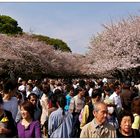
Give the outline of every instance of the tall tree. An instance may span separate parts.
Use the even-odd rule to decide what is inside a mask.
[[[17,21],[9,16],[4,15],[0,15],[0,33],[7,34],[22,34],[23,29],[20,27],[18,25]]]

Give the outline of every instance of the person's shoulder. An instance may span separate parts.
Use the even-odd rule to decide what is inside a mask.
[[[66,111],[65,114],[66,117],[71,118],[73,117],[72,113],[71,113],[68,111]]]
[[[48,108],[48,114],[50,115],[59,108],[55,107],[50,107],[52,108]]]
[[[35,120],[31,122],[31,124],[36,125],[40,125],[40,124],[39,120]]]
[[[134,138],[139,138],[140,137],[140,133],[139,130],[135,129],[132,129],[132,131]]]
[[[14,97],[11,97],[11,101],[16,102],[18,101],[16,97],[12,96]]]
[[[10,111],[6,110],[4,110],[4,114],[5,112],[6,116],[10,117],[8,116],[12,116],[12,113]]]
[[[71,99],[71,102],[73,102],[77,100],[78,98],[77,94],[75,97],[74,95]]]
[[[84,126],[83,127],[82,129],[87,130],[85,129],[89,130],[92,130],[94,127],[93,121],[92,121],[88,123]]]
[[[78,97],[78,95],[76,95],[72,98],[75,99],[79,98]]]
[[[133,115],[135,119],[140,119],[140,115],[139,115],[135,113]]]
[[[84,108],[89,108],[90,105],[89,104],[85,104]]]
[[[114,93],[112,93],[109,97],[110,99],[114,97]]]
[[[85,111],[89,110],[90,106],[87,104],[86,104],[83,109]]]
[[[70,99],[71,97],[68,93],[66,96],[66,99]]]
[[[22,126],[21,120],[17,123],[17,127],[18,127]]]
[[[53,117],[56,116],[54,117],[59,116],[59,114],[62,114],[62,110],[63,109],[59,108],[55,110],[50,114],[50,117]]]
[[[117,96],[116,92],[113,92],[109,97],[110,99],[116,97]]]

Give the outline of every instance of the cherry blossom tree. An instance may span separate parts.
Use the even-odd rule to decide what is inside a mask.
[[[62,77],[67,76],[76,75],[80,73],[79,68],[79,62],[77,62],[81,59],[81,55],[75,54],[77,55],[71,54],[73,53],[64,52],[57,50],[53,49],[53,47],[45,44],[46,43],[41,42],[34,38],[30,35],[25,34],[21,36],[9,36],[1,34],[0,35],[0,74],[2,75],[7,74],[12,71],[17,77],[22,75],[28,77],[37,75],[41,76],[42,75],[47,75],[60,76]]]
[[[86,63],[83,67],[84,71],[87,75],[90,74],[99,74],[97,75],[106,74],[112,76],[117,72],[126,71],[128,71],[134,69],[139,69],[140,65],[140,17],[136,16],[132,17],[132,16],[128,19],[124,20],[124,19],[117,23],[116,24],[104,25],[104,31],[93,37],[90,44],[89,51],[86,56]]]

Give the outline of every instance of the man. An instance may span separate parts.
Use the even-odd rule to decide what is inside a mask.
[[[107,105],[105,103],[101,102],[96,102],[94,105],[94,109],[93,113],[94,115],[94,119],[89,123],[84,126],[81,132],[80,137],[81,138],[115,138],[116,136],[116,131],[114,127],[105,120],[107,120],[107,116],[108,112],[107,109]]]
[[[92,97],[92,93],[95,87],[95,85],[94,81],[90,81],[89,84],[89,88],[90,86],[89,92],[88,90],[89,97]]]
[[[85,104],[85,96],[84,98],[86,90],[87,89],[81,88],[83,87],[78,87],[78,94],[71,99],[70,104],[69,110],[73,115],[73,128],[71,136],[73,138],[79,138],[80,134],[80,130],[81,132],[80,128],[79,115],[81,111]]]
[[[121,88],[120,84],[116,82],[114,85],[114,90],[113,94],[108,98],[114,101],[113,102],[115,103],[117,109],[122,109],[122,104],[120,95],[121,93]]]
[[[130,90],[131,84],[131,82],[127,80],[123,83],[122,90],[122,94],[120,96],[123,109],[129,111],[127,112],[131,112],[131,106],[132,100],[137,96]]]
[[[69,110],[71,113],[79,113],[80,115],[80,112],[84,106],[85,104],[85,96],[84,98],[86,90],[87,89],[81,88],[83,87],[78,87],[78,94],[71,99]]]

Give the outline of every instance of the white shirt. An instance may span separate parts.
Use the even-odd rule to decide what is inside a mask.
[[[91,96],[92,98],[92,94],[93,88],[90,88],[88,92],[90,98]]]
[[[120,95],[117,95],[116,92],[112,92],[114,93],[108,98],[114,101],[112,102],[116,103],[115,104],[118,109],[119,107],[122,108],[122,105]]]
[[[28,97],[31,93],[31,91],[27,91],[26,94],[27,99]]]
[[[43,94],[40,100],[40,103],[42,107],[42,110],[41,119],[40,119],[42,126],[46,120],[46,119],[48,116],[48,97],[44,94]]]
[[[22,85],[18,87],[18,90],[21,91],[25,91],[26,90],[26,86]]]
[[[134,86],[138,89],[139,92],[138,93],[140,97],[140,84]]]

